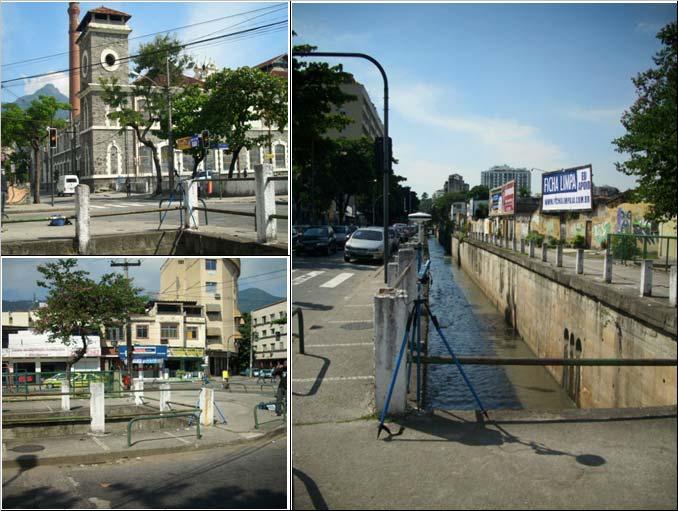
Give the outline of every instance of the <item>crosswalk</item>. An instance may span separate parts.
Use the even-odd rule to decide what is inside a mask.
[[[313,279],[317,278],[318,287],[325,288],[335,288],[348,280],[355,275],[355,273],[349,272],[344,272],[334,276],[326,281],[327,275],[323,276],[326,272],[323,270],[315,270],[306,272],[299,274],[300,272],[296,269],[292,269],[293,274],[292,285],[295,286],[305,283]]]

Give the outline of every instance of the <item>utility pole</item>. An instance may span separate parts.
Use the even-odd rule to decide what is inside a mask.
[[[257,336],[256,332],[251,332],[250,339],[250,355],[249,372],[249,376],[252,377],[253,373],[253,346],[255,339],[256,341]]]
[[[124,339],[127,349],[127,367],[130,378],[133,378],[133,351],[134,349],[131,340],[131,335],[127,335],[127,331],[128,321],[125,321],[123,328],[123,333]],[[129,267],[134,266],[138,267],[142,265],[140,259],[135,262],[128,262],[126,257],[121,264],[115,261],[110,262],[110,267],[124,267],[125,277],[129,283]]]
[[[167,91],[168,113],[168,160],[169,186],[170,190],[174,190],[174,151],[173,144],[174,146],[172,126],[172,107],[170,89],[170,77],[169,54],[166,54],[166,79]]]

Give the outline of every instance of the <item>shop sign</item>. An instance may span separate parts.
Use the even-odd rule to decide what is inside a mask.
[[[164,345],[159,345],[155,346],[134,346],[133,353],[133,363],[138,364],[146,363],[147,364],[155,364],[167,359],[168,351],[168,346]],[[127,346],[119,346],[118,349],[120,359],[126,362],[127,358]]]
[[[501,214],[511,215],[515,213],[515,179],[506,183],[502,187],[502,201],[501,199],[502,207]]]
[[[8,338],[8,347],[6,353],[3,349],[3,357],[12,358],[68,358],[74,355],[78,349],[82,346],[82,339],[78,336],[71,337],[71,344],[67,345],[57,342],[50,342],[48,334],[37,334],[24,332],[14,334],[10,334]],[[101,357],[101,351],[100,340],[98,336],[87,336],[87,349],[85,357]]]
[[[204,355],[204,348],[169,348],[169,357],[180,358],[202,358]]]

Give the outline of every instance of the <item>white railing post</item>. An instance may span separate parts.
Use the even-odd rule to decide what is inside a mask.
[[[397,289],[383,289],[374,298],[375,369],[375,401],[377,414],[383,410],[405,330],[408,313],[405,292]],[[396,379],[389,408],[391,414],[401,414],[405,412],[407,381],[406,362],[403,357]]]
[[[194,209],[198,206],[198,182],[193,180],[188,179],[183,181],[182,182],[184,193],[184,228],[192,230],[197,230],[199,227],[199,212]]]
[[[91,432],[97,434],[105,433],[105,407],[104,384],[103,382],[92,382],[89,387],[90,393],[90,402]]]
[[[78,247],[78,253],[81,255],[87,255],[89,250],[90,234],[90,214],[89,210],[90,200],[90,191],[88,185],[81,184],[75,187],[75,206],[76,222],[75,231]]]
[[[168,402],[171,398],[171,388],[169,383],[159,385],[160,392],[159,401],[159,406],[160,412],[164,412],[170,410],[170,406]]]
[[[640,296],[651,296],[652,292],[653,274],[653,261],[648,259],[641,261],[640,293]]]
[[[524,254],[525,252],[525,241],[522,237],[520,240],[520,250],[521,254]]]
[[[393,288],[398,277],[398,262],[389,262],[387,266],[388,269],[387,284],[388,287]]]
[[[577,249],[576,256],[576,273],[579,274],[583,274],[584,264],[584,249],[579,248],[581,249]]]
[[[535,244],[534,240],[530,240],[529,243],[529,256],[530,258],[534,258],[535,256]]]
[[[203,426],[213,426],[214,420],[214,389],[202,388],[199,396],[200,416],[200,424]]]
[[[603,276],[604,282],[608,283],[612,283],[612,278],[613,258],[612,254],[607,250],[604,257],[603,268]]]
[[[61,407],[62,411],[70,411],[70,383],[67,379],[62,382],[61,387]]]
[[[556,266],[558,267],[562,267],[563,265],[563,245],[559,242],[556,248]]]
[[[133,387],[135,391],[134,394],[134,399],[135,405],[143,405],[144,403],[143,399],[144,393],[144,381],[141,379],[135,379],[133,383],[134,383]]]
[[[546,242],[543,242],[542,245],[542,260],[543,262],[547,262],[548,246]]]
[[[672,306],[676,306],[677,302],[678,282],[678,266],[672,265],[670,269],[669,290],[669,301]]]
[[[274,182],[268,179],[273,176],[273,168],[271,164],[254,164],[255,176],[256,212],[257,242],[264,243],[277,240],[277,223],[276,219],[270,217],[276,213],[275,200],[275,193]]]

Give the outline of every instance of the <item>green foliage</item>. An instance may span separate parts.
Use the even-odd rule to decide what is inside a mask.
[[[613,235],[611,241],[611,249],[613,258],[623,260],[631,260],[636,256],[640,255],[641,251],[637,246],[636,239],[633,235]]]
[[[455,202],[466,202],[466,192],[453,192],[451,193],[447,193],[434,200],[431,209],[430,213],[432,217],[432,223],[437,224],[450,219],[451,204]]]
[[[521,186],[518,192],[519,199],[520,198],[529,198],[530,196],[530,191],[527,187]]]
[[[586,241],[584,236],[582,235],[575,235],[573,239],[569,241],[569,244],[574,248],[586,248]]]
[[[36,284],[48,290],[45,307],[40,309],[33,327],[39,333],[48,333],[49,342],[58,342],[68,346],[74,342],[73,337],[80,337],[82,345],[69,361],[69,367],[85,355],[87,348],[87,336],[93,333],[98,334],[108,325],[125,322],[130,314],[143,312],[148,299],[140,294],[141,289],[132,287],[131,283],[123,275],[115,273],[103,275],[98,283],[90,277],[88,272],[77,268],[77,259],[61,259],[54,263],[47,263],[37,267],[43,278]]]
[[[676,94],[678,87],[678,31],[676,22],[672,22],[661,29],[657,36],[662,41],[663,46],[653,59],[657,67],[639,74],[633,80],[638,97],[635,103],[623,114],[621,122],[627,132],[622,136],[612,141],[617,152],[630,154],[630,160],[615,164],[618,171],[637,177],[639,185],[636,191],[639,199],[652,203],[651,211],[646,215],[646,219],[656,221],[664,221],[676,216],[678,209],[676,186],[678,175],[676,144],[676,135],[678,127],[677,112],[678,108]]]
[[[528,245],[530,241],[534,241],[535,245],[539,246],[543,243],[544,239],[544,235],[536,231],[530,231],[526,237],[525,240]]]
[[[470,189],[467,195],[467,199],[485,200],[489,200],[489,187],[481,185],[477,185]]]
[[[240,338],[238,344],[238,348],[236,364],[237,368],[244,368],[249,367],[250,347],[251,343],[252,329],[251,314],[246,312],[242,314],[242,321],[239,327]]]

